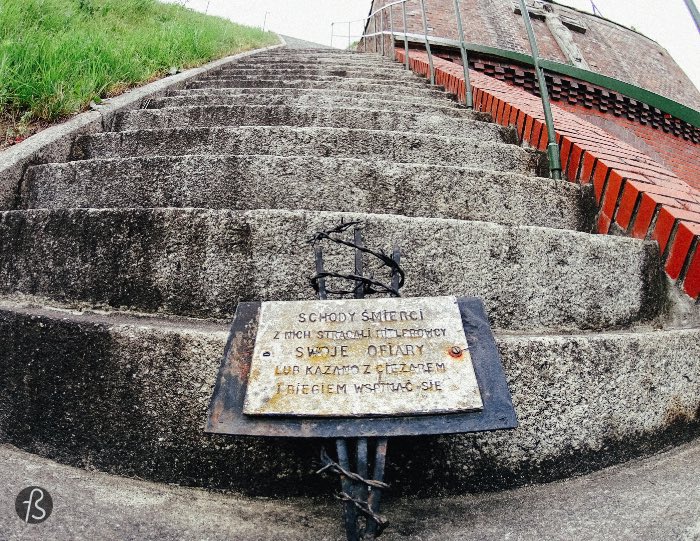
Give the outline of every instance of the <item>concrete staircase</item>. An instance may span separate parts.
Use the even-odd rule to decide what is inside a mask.
[[[338,51],[281,49],[247,58],[116,118],[110,131],[76,138],[70,162],[33,166],[25,175],[18,209],[0,213],[0,379],[0,441],[68,464],[159,481],[266,495],[313,493],[332,484],[312,474],[319,442],[211,437],[202,433],[206,409],[227,335],[227,326],[239,301],[308,299],[313,257],[308,240],[316,231],[349,219],[363,220],[367,245],[389,248],[395,242],[402,247],[407,280],[404,295],[474,295],[483,298],[496,333],[521,427],[513,432],[401,440],[390,449],[388,478],[397,493],[455,494],[565,478],[665,448],[700,434],[700,336],[696,308],[680,300],[661,272],[657,243],[592,234],[591,193],[574,183],[547,179],[542,154],[518,145],[513,132],[459,106],[442,93],[384,58]],[[329,250],[328,266],[347,266],[347,255]]]

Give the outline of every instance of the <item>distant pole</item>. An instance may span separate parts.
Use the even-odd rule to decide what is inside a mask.
[[[210,0],[207,3],[206,9],[205,10],[205,14],[208,14],[208,10],[210,5]]]
[[[262,29],[264,33],[266,30],[266,22],[268,14],[270,14],[270,12],[268,11],[265,12],[263,27]]]
[[[697,29],[700,33],[700,13],[692,0],[684,0],[694,20]]]

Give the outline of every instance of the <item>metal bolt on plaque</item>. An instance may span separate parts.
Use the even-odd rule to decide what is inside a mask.
[[[337,496],[344,504],[344,521],[348,540],[373,539],[380,535],[388,523],[380,513],[381,492],[390,486],[383,480],[389,437],[474,432],[516,428],[517,420],[495,342],[480,298],[435,297],[401,298],[400,291],[405,279],[397,246],[390,255],[365,247],[359,222],[348,222],[313,237],[316,272],[310,281],[319,299],[310,301],[239,303],[209,408],[206,432],[223,434],[334,439],[335,459],[323,447],[320,472],[331,472],[340,476],[342,490]],[[345,274],[324,269],[323,241],[354,250],[354,272]],[[387,284],[375,277],[375,272],[389,272],[391,281]],[[376,262],[374,270],[364,263]]]

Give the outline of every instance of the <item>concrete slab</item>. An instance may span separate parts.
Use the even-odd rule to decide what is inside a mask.
[[[326,499],[291,499],[285,500],[255,499],[151,483],[66,467],[7,446],[0,446],[0,479],[5,488],[0,494],[0,537],[5,541],[30,541],[82,539],[143,539],[164,541],[190,539],[259,541],[277,539],[306,541],[344,539],[340,518],[340,507]],[[471,539],[501,541],[507,539],[523,541],[570,541],[575,538],[596,541],[695,541],[700,538],[700,476],[696,473],[700,459],[700,444],[696,441],[664,454],[615,467],[578,479],[499,493],[471,495],[457,498],[388,500],[385,506],[391,525],[382,538],[387,540],[444,541]],[[54,502],[54,511],[47,521],[37,525],[24,524],[14,512],[14,498],[21,488],[37,484],[50,492]]]

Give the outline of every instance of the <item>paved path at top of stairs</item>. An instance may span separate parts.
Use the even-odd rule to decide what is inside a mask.
[[[286,500],[252,499],[151,483],[71,468],[3,445],[0,449],[0,479],[4,487],[0,495],[0,541],[87,540],[236,540],[243,541],[284,539],[288,541],[343,540],[340,506],[331,504],[331,499],[292,499]],[[471,539],[500,541],[509,539],[523,541],[697,541],[700,537],[700,440],[669,452],[567,481],[503,492],[438,499],[387,501],[386,510],[391,526],[381,539],[387,540],[453,541]],[[14,512],[14,497],[26,486],[41,486],[52,495],[55,510],[47,521],[38,525],[25,525]]]

